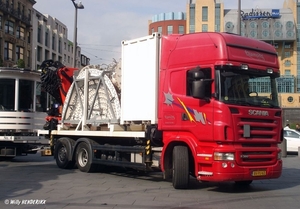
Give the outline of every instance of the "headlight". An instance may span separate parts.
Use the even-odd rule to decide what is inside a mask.
[[[278,151],[277,159],[280,160],[281,160],[282,156],[281,150],[279,153]]]
[[[225,160],[229,160],[231,161],[235,160],[234,153],[227,153],[215,152],[214,155],[214,160],[219,161]]]

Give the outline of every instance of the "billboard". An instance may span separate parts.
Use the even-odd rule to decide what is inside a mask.
[[[252,9],[250,12],[247,12],[241,11],[241,17],[243,20],[252,19],[261,19],[266,18],[264,19],[273,18],[280,18],[280,10],[278,9],[272,9],[271,11],[267,11],[257,10]]]

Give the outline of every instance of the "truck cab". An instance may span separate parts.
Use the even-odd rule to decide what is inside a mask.
[[[277,178],[281,175],[282,163],[278,146],[282,139],[281,110],[279,106],[276,80],[280,75],[277,55],[273,46],[263,42],[225,33],[209,33],[204,33],[181,35],[171,35],[162,39],[162,55],[160,71],[159,117],[158,128],[163,131],[164,149],[162,155],[162,167],[166,178],[172,175],[173,163],[173,157],[169,154],[177,146],[187,147],[186,154],[189,172],[199,180],[206,181],[235,181],[239,183],[251,183],[252,180],[270,178]]]

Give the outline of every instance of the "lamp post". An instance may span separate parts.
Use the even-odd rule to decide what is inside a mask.
[[[238,0],[238,17],[237,30],[237,34],[240,35],[241,35],[241,0]]]
[[[81,2],[80,0],[79,3],[75,3],[75,0],[70,0],[72,1],[75,8],[75,12],[74,29],[74,33],[73,50],[73,66],[75,69],[76,65],[76,60],[77,44],[77,10],[80,9],[84,9],[84,7]]]

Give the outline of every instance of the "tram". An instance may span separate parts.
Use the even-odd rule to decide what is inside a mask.
[[[0,158],[12,158],[16,156],[24,155],[36,153],[42,147],[48,143],[48,141],[37,135],[37,130],[42,129],[45,122],[45,118],[47,115],[47,108],[50,104],[50,102],[46,92],[44,92],[40,81],[40,72],[27,69],[20,68],[0,67]]]

